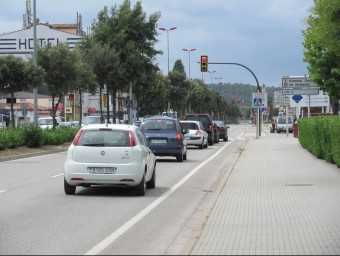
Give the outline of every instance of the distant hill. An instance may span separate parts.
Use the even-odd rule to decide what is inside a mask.
[[[228,102],[232,102],[233,101],[240,104],[250,107],[252,106],[252,93],[257,92],[257,86],[255,86],[247,84],[240,84],[236,83],[236,84],[225,83],[223,84],[208,84],[207,86],[211,88],[222,95]],[[272,107],[274,95],[274,91],[277,91],[281,89],[280,87],[276,87],[272,86],[273,87],[266,87],[265,89],[268,94],[268,107]]]

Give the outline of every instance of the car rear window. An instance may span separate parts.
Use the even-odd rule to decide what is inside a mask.
[[[87,146],[118,147],[125,147],[129,146],[129,136],[128,131],[114,130],[84,130],[81,136],[79,141],[78,146]]]
[[[181,122],[181,125],[183,129],[195,130],[199,130],[199,128],[197,124],[195,123],[185,122]]]
[[[175,120],[167,119],[151,119],[149,120],[145,120],[141,126],[141,129],[144,131],[152,130],[169,131],[177,131],[176,123]]]
[[[186,116],[185,119],[188,120],[200,121],[203,125],[204,127],[208,127],[211,122],[211,120],[208,116],[204,115],[189,115],[191,116]]]

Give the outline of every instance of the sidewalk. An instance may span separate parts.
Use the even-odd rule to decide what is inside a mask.
[[[253,126],[249,131],[254,133],[245,134],[246,144],[210,214],[196,243],[192,250],[190,255],[340,255],[340,169],[326,161],[318,159],[300,146],[298,138],[294,138],[292,132],[288,136],[284,133],[278,134],[269,132],[269,128],[264,126],[258,139],[256,139],[256,130]]]

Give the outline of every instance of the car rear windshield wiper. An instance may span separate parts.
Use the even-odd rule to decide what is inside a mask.
[[[83,146],[92,146],[97,147],[101,146],[102,147],[106,145],[103,143],[91,143],[89,144],[83,144]]]

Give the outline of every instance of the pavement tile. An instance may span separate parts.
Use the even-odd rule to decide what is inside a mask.
[[[340,255],[340,169],[326,161],[318,159],[301,147],[297,138],[292,135],[270,133],[263,128],[261,136],[256,140],[256,134],[251,132],[244,134],[242,139],[248,140],[243,151],[213,208],[195,245],[190,255]]]

